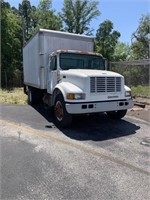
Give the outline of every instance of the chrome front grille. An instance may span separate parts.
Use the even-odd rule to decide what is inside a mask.
[[[113,92],[120,92],[121,90],[121,77],[90,77],[90,92],[93,93],[104,93],[108,92],[106,93]]]

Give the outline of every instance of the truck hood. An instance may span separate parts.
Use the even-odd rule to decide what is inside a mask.
[[[121,77],[123,76],[115,72],[102,70],[95,70],[79,69],[70,69],[66,71],[61,71],[60,74],[64,76],[74,76],[86,78],[87,77],[94,77],[99,76],[103,77],[101,76],[107,77],[105,76],[109,77],[110,75],[110,77],[114,76],[117,77]]]

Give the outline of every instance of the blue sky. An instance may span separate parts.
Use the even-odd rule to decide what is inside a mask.
[[[119,40],[122,42],[129,43],[130,45],[131,41],[131,36],[133,32],[137,29],[139,24],[139,20],[143,14],[147,14],[150,10],[150,0],[99,0],[99,4],[98,8],[102,14],[96,19],[94,19],[89,26],[95,30],[93,33],[95,37],[95,35],[100,23],[104,22],[103,21],[108,19],[112,21],[114,25],[114,29],[119,31],[121,34],[121,36]],[[52,8],[56,10],[56,12],[60,12],[63,5],[64,0],[52,0]],[[11,6],[16,6],[14,7],[18,8],[18,4],[22,2],[22,0],[5,0],[5,2],[9,2]],[[30,0],[31,5],[37,6],[39,2],[39,0]]]

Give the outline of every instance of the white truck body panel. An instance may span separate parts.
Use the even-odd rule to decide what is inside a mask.
[[[125,92],[131,89],[124,85],[124,77],[121,75],[117,73],[108,71],[98,70],[93,70],[69,69],[71,70],[64,71],[60,71],[60,80],[56,87],[63,93],[64,99],[66,103],[66,109],[68,113],[75,114],[87,113],[104,112],[118,110],[124,110],[133,107],[133,103],[130,96],[129,97],[125,97]],[[67,93],[75,93],[79,94],[81,93],[85,94],[85,99],[71,100],[67,100],[69,99],[65,98]],[[93,77],[95,82],[96,83],[91,82],[91,78],[93,81]]]
[[[40,29],[27,43],[23,49],[23,57],[24,81],[25,85],[26,85],[41,89],[47,89],[47,67],[49,54],[57,50],[77,50],[87,52],[92,52],[93,50],[93,37],[85,36],[63,32],[55,31],[50,30]]]
[[[73,70],[71,69],[69,70],[60,72],[61,76],[60,84],[62,83],[63,85],[66,81],[65,87],[66,85],[66,92],[64,87],[63,89],[64,91],[64,98],[65,96],[65,92],[76,93],[80,92],[78,90],[80,89],[82,93],[86,94],[86,98],[83,100],[78,100],[78,102],[93,101],[104,101],[113,100],[124,99],[125,93],[124,83],[124,79],[123,76],[117,73],[108,71],[98,70],[83,70],[77,69]],[[100,83],[98,86],[100,91],[98,92],[95,91],[91,92],[92,88],[91,87],[91,78],[98,78],[96,77],[100,77],[105,79],[105,77],[113,79],[115,82],[116,78],[119,78],[120,80],[120,90],[118,91],[116,91],[116,89],[112,87],[112,81],[110,85],[107,85],[107,82],[105,85],[100,86]],[[108,87],[110,86],[109,91],[106,91],[103,87]],[[74,85],[79,88],[78,89],[74,90],[73,84]],[[72,84],[72,86],[67,86],[67,83]],[[65,76],[67,78],[62,78]],[[97,87],[96,84],[95,87]],[[103,91],[101,91],[102,88]]]
[[[133,107],[133,103],[131,99],[125,102],[120,101],[118,100],[119,101],[99,102],[92,102],[76,104],[66,103],[66,109],[68,113],[73,114],[78,114],[93,113],[113,111],[120,110],[128,109]],[[121,105],[123,106],[120,106]]]

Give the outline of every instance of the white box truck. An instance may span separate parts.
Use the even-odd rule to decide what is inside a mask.
[[[105,112],[110,117],[117,119],[124,117],[129,108],[133,107],[133,102],[131,98],[131,89],[125,85],[124,78],[123,76],[115,72],[107,71],[107,68],[105,60],[101,54],[93,53],[93,42],[94,38],[92,37],[69,33],[49,30],[41,29],[26,43],[23,49],[23,60],[24,78],[25,90],[28,95],[28,102],[32,105],[37,103],[42,99],[45,105],[53,108],[55,121],[57,125],[64,127],[71,125],[73,115],[86,114]]]

